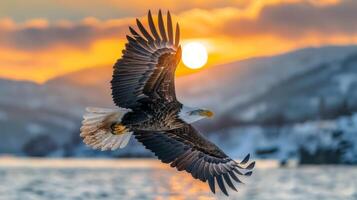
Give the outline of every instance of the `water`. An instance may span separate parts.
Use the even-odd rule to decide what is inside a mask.
[[[0,159],[0,200],[83,200],[142,199],[171,200],[198,199],[202,200],[209,199],[226,199],[255,200],[304,199],[313,200],[322,199],[327,200],[332,199],[357,200],[357,167],[347,166],[312,166],[293,168],[265,167],[258,162],[258,167],[252,177],[246,180],[246,185],[239,185],[239,193],[231,191],[231,195],[228,199],[221,194],[215,195],[210,193],[207,185],[191,178],[191,176],[183,172],[178,172],[154,160],[121,160],[117,161],[79,160],[73,161],[49,160],[8,160]]]

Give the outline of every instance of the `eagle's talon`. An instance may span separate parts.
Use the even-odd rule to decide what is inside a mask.
[[[111,127],[112,131],[110,132],[114,135],[120,135],[126,132],[127,130],[125,126],[121,124],[113,124]]]

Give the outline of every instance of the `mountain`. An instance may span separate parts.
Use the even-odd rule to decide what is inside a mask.
[[[298,113],[299,110],[291,110],[300,106],[298,101],[303,102],[304,106],[309,106],[306,102],[314,101],[315,98],[326,100],[326,103],[330,103],[328,96],[329,92],[337,94],[347,94],[352,98],[347,101],[352,104],[354,96],[349,93],[354,93],[354,83],[356,71],[355,67],[357,59],[357,50],[355,45],[350,47],[334,47],[312,48],[304,49],[289,53],[273,57],[257,58],[221,65],[194,75],[181,78],[178,82],[178,94],[183,101],[195,106],[204,106],[213,109],[218,114],[218,118],[223,117],[229,117],[238,122],[257,123],[265,122],[263,118],[275,118],[272,113],[275,106],[280,111],[284,110],[284,117],[290,117],[288,112]],[[288,120],[293,122],[302,120],[297,117]],[[313,119],[315,116],[311,114],[307,114],[309,119]],[[281,106],[286,103],[291,103],[292,105]],[[262,116],[263,112],[270,116]],[[306,108],[301,111],[308,111]]]
[[[352,117],[357,108],[357,46],[332,46],[317,48],[307,48],[276,56],[255,58],[230,63],[209,68],[193,74],[177,78],[176,83],[178,99],[185,104],[192,106],[209,108],[217,114],[212,120],[204,120],[196,124],[202,131],[215,134],[208,134],[214,141],[220,141],[224,148],[233,145],[223,141],[235,142],[241,144],[245,140],[240,138],[246,131],[253,134],[258,128],[262,134],[254,135],[284,135],[288,135],[287,130],[300,124],[318,124],[322,122],[334,124],[343,117]],[[1,136],[4,141],[0,148],[0,152],[22,155],[77,156],[85,155],[100,156],[108,154],[91,151],[82,145],[78,135],[81,118],[84,108],[88,106],[113,107],[110,92],[111,67],[96,67],[58,77],[40,85],[34,83],[5,80],[0,80],[0,116]],[[227,150],[231,152],[254,150],[258,156],[267,151],[278,147],[265,145],[275,138],[267,138],[263,145],[256,144],[251,147],[241,147]],[[109,153],[113,156],[130,156],[134,154],[148,155],[144,149],[138,148],[133,139],[133,145],[125,151]],[[232,137],[232,140],[222,140],[217,136]],[[337,124],[333,129],[329,125],[329,132],[337,132]],[[295,153],[300,154],[303,150],[296,148]],[[238,132],[237,137],[231,132]],[[46,148],[40,148],[43,144]],[[50,153],[45,151],[51,149]]]

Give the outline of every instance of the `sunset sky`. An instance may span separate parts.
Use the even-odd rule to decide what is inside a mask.
[[[125,41],[125,35],[128,31],[128,25],[134,24],[136,17],[143,18],[150,8],[155,15],[160,8],[164,11],[170,10],[173,15],[174,20],[179,22],[182,34],[181,38],[183,43],[190,41],[201,41],[209,50],[208,66],[257,56],[272,55],[299,48],[311,46],[357,44],[357,1],[351,0],[235,0],[220,1],[216,0],[192,0],[186,1],[176,0],[172,1],[160,0],[155,1],[137,0],[126,1],[110,0],[58,0],[54,1],[44,0],[1,0],[0,5],[0,77],[14,79],[43,82],[54,77],[86,68],[107,66],[111,68],[116,59],[120,57]],[[177,74],[183,74],[190,72],[181,65]]]

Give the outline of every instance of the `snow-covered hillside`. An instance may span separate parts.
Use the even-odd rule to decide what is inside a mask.
[[[265,157],[298,157],[302,155],[308,156],[309,148],[305,151],[299,145],[304,139],[295,137],[306,134],[300,130],[310,126],[309,132],[325,138],[321,124],[339,124],[344,117],[351,118],[352,114],[357,111],[357,46],[308,48],[277,56],[250,59],[213,67],[188,76],[181,77],[176,80],[178,98],[184,103],[193,106],[208,108],[216,112],[214,119],[199,122],[195,125],[205,132],[216,141],[221,141],[222,147],[230,153],[235,156],[246,151],[256,151],[256,156]],[[0,147],[0,152],[24,155],[80,156],[89,155],[93,156],[109,154],[91,151],[82,145],[78,135],[82,112],[86,106],[112,107],[109,84],[111,73],[111,66],[89,69],[59,77],[40,85],[34,83],[4,80],[0,80],[0,117],[1,135],[3,143]],[[134,142],[127,150],[110,153],[115,156],[150,155]],[[266,145],[270,142],[290,144],[289,140],[296,145],[287,145],[295,150],[286,150],[286,146],[272,145]],[[344,128],[334,128],[331,132],[337,129],[342,129],[343,135],[347,134]],[[357,145],[357,141],[352,137],[352,144]],[[265,137],[273,140],[260,139]],[[278,152],[274,146],[279,146]],[[264,141],[260,143],[250,141]],[[41,144],[46,147],[40,148]]]
[[[315,164],[324,163],[336,164],[337,163],[357,163],[357,115],[339,117],[334,120],[322,120],[299,123],[291,125],[286,125],[279,127],[269,127],[254,125],[240,127],[228,128],[215,132],[209,136],[213,140],[232,156],[238,158],[247,153],[251,152],[256,157],[262,158],[277,159],[283,162],[289,159],[295,159],[303,163]]]

